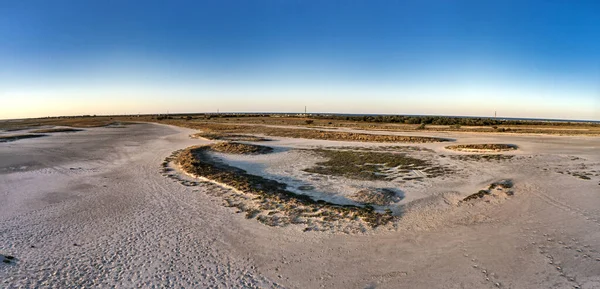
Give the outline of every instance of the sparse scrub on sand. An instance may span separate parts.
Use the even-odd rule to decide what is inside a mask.
[[[206,133],[215,134],[213,133],[230,134],[261,134],[270,136],[294,138],[319,139],[324,140],[350,141],[365,142],[408,143],[422,143],[443,142],[450,141],[449,139],[430,137],[415,136],[387,135],[349,132],[329,131],[310,129],[269,127],[254,125],[241,125],[197,123],[193,124],[189,123],[182,123],[183,126],[195,129],[201,129]]]
[[[430,164],[428,161],[411,157],[404,154],[385,152],[357,151],[333,150],[318,149],[314,151],[328,160],[319,163],[314,167],[305,169],[306,172],[328,175],[340,176],[349,178],[365,180],[386,180],[393,179],[388,172],[391,168],[396,168],[399,170],[428,170],[432,177],[441,175],[446,169]]]
[[[68,132],[77,132],[82,131],[81,129],[69,128],[53,128],[49,129],[42,129],[31,131],[31,133],[51,133]]]
[[[234,188],[243,194],[251,195],[247,199],[242,196],[226,199],[228,206],[236,207],[242,212],[246,212],[246,216],[250,218],[256,217],[262,223],[273,226],[285,226],[294,219],[294,223],[318,223],[324,229],[331,228],[334,222],[342,221],[348,223],[353,223],[355,227],[362,227],[361,222],[370,227],[375,227],[387,224],[395,218],[391,213],[378,213],[371,208],[352,205],[341,205],[321,200],[314,200],[307,195],[297,194],[287,190],[286,184],[247,173],[246,171],[214,161],[207,153],[211,150],[211,145],[189,148],[181,152],[176,161],[184,171]],[[247,202],[253,202],[250,207]]]
[[[465,144],[463,145],[457,145],[447,146],[446,149],[459,151],[472,152],[489,152],[512,151],[517,149],[517,145],[507,144]]]
[[[502,180],[497,182],[490,184],[486,190],[481,190],[462,199],[462,201],[465,202],[481,199],[487,196],[513,196],[514,192],[509,189],[513,188],[513,182],[510,180]]]
[[[319,147],[320,149],[337,150],[361,151],[387,152],[430,152],[434,153],[435,151],[427,148],[415,146],[371,146],[367,147],[357,146],[333,146],[329,147]]]
[[[239,141],[256,142],[270,141],[270,139],[264,138],[258,136],[239,134],[217,133],[199,133],[189,136],[195,138],[203,138],[211,140],[235,141]]]
[[[371,205],[386,206],[392,203],[400,201],[401,197],[396,194],[396,192],[390,189],[382,188],[370,188],[360,190],[351,196],[350,198],[358,202]]]
[[[450,158],[453,159],[463,161],[506,161],[510,160],[514,158],[514,155],[496,154],[474,154],[470,155],[451,155]]]
[[[43,137],[47,135],[41,134],[23,134],[21,135],[14,135],[0,136],[0,143],[7,142],[11,142],[23,139],[36,138]]]
[[[247,144],[232,142],[219,142],[219,143],[211,145],[211,149],[218,152],[232,154],[265,154],[273,152],[273,149],[270,147],[255,145]]]

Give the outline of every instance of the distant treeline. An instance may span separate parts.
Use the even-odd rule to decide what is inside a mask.
[[[318,119],[337,120],[341,120],[361,122],[388,123],[416,124],[431,125],[479,126],[517,125],[567,125],[580,124],[582,123],[570,122],[540,121],[532,120],[520,120],[502,119],[482,118],[460,117],[432,116],[413,116],[391,115],[356,116],[330,115],[312,115],[311,118]]]
[[[598,122],[547,120],[512,119],[469,117],[429,116],[386,115],[353,115],[319,114],[268,113],[176,113],[172,114],[157,114],[135,115],[115,115],[110,117],[150,116],[154,119],[160,120],[171,119],[184,119],[188,120],[197,119],[226,118],[266,117],[281,118],[281,117],[310,119],[315,120],[346,121],[379,123],[418,124],[425,126],[430,125],[465,126],[494,126],[542,125],[565,126],[586,124],[591,125],[600,126]],[[96,115],[81,115],[79,116],[45,117],[41,119],[67,118],[82,118],[96,117]]]
[[[224,113],[220,114],[208,113],[202,113],[200,114],[160,114],[152,117],[153,119],[156,118],[157,120],[172,119],[182,119],[191,120],[197,118],[211,119],[212,118],[225,118],[248,117],[269,117],[272,115],[266,114],[228,114]]]

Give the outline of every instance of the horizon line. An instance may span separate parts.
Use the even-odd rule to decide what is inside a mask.
[[[350,116],[395,116],[418,117],[437,117],[460,118],[476,118],[487,119],[510,120],[536,121],[561,122],[600,123],[600,120],[584,119],[543,118],[527,117],[513,117],[491,116],[461,115],[447,115],[425,114],[402,114],[380,113],[354,113],[332,112],[271,112],[267,111],[259,112],[254,112],[214,111],[212,112],[196,112],[154,113],[111,114],[90,114],[70,115],[48,116],[22,118],[4,119],[0,118],[0,121],[6,121],[29,120],[37,119],[58,118],[96,117],[104,117],[135,116],[169,115],[218,115],[225,114],[248,115],[257,115],[261,114],[278,115],[304,115],[308,116],[313,115],[327,115]]]

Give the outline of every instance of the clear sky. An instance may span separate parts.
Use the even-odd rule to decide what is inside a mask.
[[[226,111],[245,112],[301,112],[306,104],[311,112],[460,115],[487,116],[528,117],[600,120],[600,1],[420,0],[405,1],[219,0],[210,1],[42,0],[0,1],[0,119],[60,115]]]

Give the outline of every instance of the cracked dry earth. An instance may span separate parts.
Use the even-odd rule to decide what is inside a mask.
[[[414,201],[414,211],[405,212],[394,230],[376,229],[363,234],[350,234],[326,232],[303,232],[300,226],[269,227],[223,206],[223,201],[215,191],[227,189],[204,181],[190,187],[161,174],[161,162],[175,150],[209,142],[190,138],[191,130],[154,124],[137,124],[119,128],[95,128],[72,134],[61,134],[0,144],[0,267],[0,287],[9,288],[276,288],[600,288],[600,179],[595,172],[600,171],[599,138],[587,137],[529,136],[436,133],[440,136],[458,139],[456,143],[508,143],[520,145],[513,158],[498,160],[457,159],[455,165],[465,166],[461,172],[438,187],[429,187],[431,195]],[[514,195],[501,202],[486,202],[485,198],[448,209],[436,195],[451,191],[466,197],[500,178],[514,181]],[[444,150],[447,143],[418,145],[449,156],[465,154]],[[275,139],[274,146],[298,140]],[[575,177],[566,171],[586,175],[589,179]],[[312,141],[327,146],[327,141]]]

